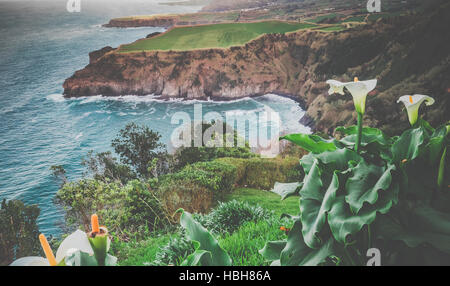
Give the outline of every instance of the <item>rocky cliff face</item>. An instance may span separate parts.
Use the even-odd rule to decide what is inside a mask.
[[[376,23],[337,33],[326,33],[318,31],[301,31],[286,35],[266,35],[243,46],[226,49],[214,49],[183,52],[140,52],[126,54],[107,49],[102,56],[91,57],[90,65],[76,73],[64,83],[66,97],[96,95],[101,94],[107,96],[130,94],[142,95],[155,94],[163,97],[229,99],[273,93],[292,96],[298,99],[308,111],[304,121],[314,125],[316,130],[331,133],[336,126],[355,123],[351,96],[328,95],[325,81],[331,78],[345,81],[357,76],[361,79],[378,78],[377,90],[369,96],[366,124],[380,127],[391,133],[408,126],[405,113],[395,100],[401,95],[415,93],[428,94],[436,98],[437,104],[425,110],[425,116],[434,123],[449,120],[449,108],[448,87],[450,76],[449,35],[446,29],[450,24],[448,16],[450,6],[446,4],[432,14],[380,21]]]

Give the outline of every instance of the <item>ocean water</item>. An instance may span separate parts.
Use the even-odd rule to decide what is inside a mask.
[[[296,132],[310,132],[307,128],[298,123],[304,112],[295,101],[274,95],[267,95],[252,99],[247,98],[228,102],[171,101],[167,102],[157,100],[151,95],[141,97],[129,95],[113,98],[107,98],[99,96],[75,99],[64,99],[62,85],[65,79],[89,63],[88,53],[108,45],[113,47],[134,41],[163,28],[143,28],[121,29],[100,27],[114,17],[150,14],[195,12],[202,7],[164,6],[148,0],[116,1],[81,1],[82,13],[67,13],[65,0],[48,1],[28,1],[0,2],[0,199],[19,199],[28,204],[38,204],[41,210],[39,221],[40,230],[46,234],[58,235],[61,231],[60,227],[64,220],[64,211],[52,202],[58,187],[49,169],[53,165],[63,165],[70,180],[79,179],[83,171],[80,163],[83,156],[92,149],[97,152],[111,150],[110,143],[120,129],[130,122],[144,124],[161,133],[163,142],[167,144],[176,125],[171,124],[170,119],[175,112],[184,111],[193,115],[194,104],[202,104],[204,113],[214,111],[224,115],[228,112],[244,113],[249,112],[274,111],[280,113],[283,131]]]

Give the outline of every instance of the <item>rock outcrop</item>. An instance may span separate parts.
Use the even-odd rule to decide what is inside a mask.
[[[449,96],[450,61],[449,48],[450,38],[447,28],[450,24],[448,15],[450,6],[447,2],[439,9],[420,15],[381,20],[371,25],[366,25],[342,32],[327,33],[318,31],[300,31],[286,35],[278,34],[265,35],[243,46],[226,49],[211,49],[180,52],[170,51],[164,52],[158,51],[122,53],[116,50],[107,52],[64,82],[64,94],[68,97],[97,95],[112,96],[130,94],[140,95],[153,94],[168,98],[175,97],[190,99],[210,98],[222,100],[273,93],[292,96],[298,99],[307,110],[307,117],[303,120],[323,132],[332,133],[337,125],[353,124],[355,116],[350,96],[328,95],[325,80],[332,78],[345,81],[357,76],[361,79],[377,78],[379,82],[377,89],[369,96],[366,124],[380,127],[392,134],[407,126],[406,114],[395,100],[401,95],[415,93],[428,94],[436,98],[437,104],[426,109],[423,114],[434,123],[449,120]]]
[[[137,18],[118,18],[110,20],[108,24],[102,25],[105,27],[130,28],[131,27],[161,27],[168,28],[174,25],[178,20],[178,16],[170,16],[172,15],[166,16],[161,15],[156,17],[141,18],[135,17]]]

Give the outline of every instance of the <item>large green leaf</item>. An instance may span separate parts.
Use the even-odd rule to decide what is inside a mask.
[[[284,240],[282,241],[277,241],[267,242],[263,249],[259,250],[259,252],[266,260],[271,261],[275,261],[280,259],[280,257],[281,253],[286,246],[287,242],[288,241]]]
[[[322,190],[323,184],[321,176],[322,172],[319,166],[319,162],[316,158],[310,170],[305,177],[303,182],[303,186],[300,192],[301,197],[304,199],[312,199],[318,201],[322,201],[324,194]]]
[[[182,262],[181,266],[208,266],[212,265],[212,257],[210,252],[209,251],[197,249],[196,251],[187,257],[185,261]]]
[[[339,180],[338,173],[346,171],[351,163],[355,164],[363,159],[355,152],[355,151],[345,148],[314,155],[311,155],[310,158],[303,158],[301,162],[305,170],[306,175],[303,182],[303,186],[300,192],[301,200],[300,207],[301,219],[303,226],[303,234],[305,243],[312,248],[316,248],[322,245],[324,238],[321,238],[319,234],[323,229],[326,223],[327,215],[333,204],[340,185]]]
[[[302,233],[306,244],[312,248],[317,248],[321,246],[323,242],[319,235],[326,223],[327,215],[331,208],[335,200],[337,190],[339,189],[339,182],[338,175],[334,172],[332,180],[324,194],[319,185],[311,184],[304,186],[311,189],[305,189],[305,196],[302,195],[300,206],[301,219],[303,226]],[[321,182],[319,177],[311,177],[308,182]],[[316,196],[312,197],[307,195],[313,192],[322,196],[319,200]],[[310,174],[314,174],[317,172],[310,172]]]
[[[431,245],[435,248],[448,254],[450,254],[450,214],[440,212],[428,206],[424,206],[411,210],[401,209],[401,211],[408,221],[396,220],[392,217],[387,215],[381,216],[379,220],[376,221],[377,233],[386,240],[393,240],[402,241],[408,246],[414,248],[426,244]]]
[[[390,143],[389,139],[380,129],[374,128],[364,127],[362,131],[361,146],[366,146],[372,143],[377,143],[381,145],[386,145]],[[339,141],[352,148],[356,143],[357,135],[358,131],[357,126],[351,126],[349,127],[336,127],[336,131],[348,136]]]
[[[379,197],[375,204],[371,205],[366,203],[357,214],[352,213],[348,204],[345,199],[345,195],[338,195],[336,198],[332,208],[329,213],[328,218],[328,222],[332,233],[335,239],[340,243],[347,244],[351,242],[350,237],[356,234],[366,225],[372,224],[377,217],[377,213],[384,214],[389,212],[393,205],[398,194],[398,190],[399,188],[398,183],[393,183],[388,191],[382,191],[379,193]]]
[[[91,255],[87,253],[77,250],[69,255],[64,259],[66,267],[67,266],[99,266],[97,260],[94,255]],[[115,266],[117,263],[117,258],[108,254],[106,254],[104,262],[105,267],[106,266]]]
[[[349,166],[350,163],[355,165],[362,160],[362,157],[353,150],[346,148],[342,149],[338,149],[334,151],[330,151],[324,152],[320,154],[313,154],[311,153],[302,157],[300,161],[306,175],[308,174],[315,161],[315,160],[319,160],[322,166],[323,170],[329,173],[331,180],[331,175],[335,170],[342,171],[346,170]]]
[[[425,148],[426,155],[424,155],[428,158],[428,162],[430,165],[437,164],[441,158],[442,152],[445,147],[446,140],[445,136],[438,136],[430,139],[428,143]]]
[[[282,183],[276,182],[273,189],[271,191],[281,196],[281,200],[283,200],[291,196],[293,196],[298,195],[298,194],[300,190],[303,185],[303,183],[296,182],[292,183]]]
[[[425,131],[421,127],[414,129],[410,129],[404,132],[400,137],[393,145],[391,149],[392,151],[394,162],[398,163],[406,159],[406,160],[410,161],[414,159],[419,156],[420,148],[424,142],[426,135]]]
[[[300,221],[296,221],[292,229],[289,233],[286,245],[284,249],[282,250],[280,258],[280,266],[316,266],[321,264],[325,262],[327,258],[335,254],[334,247],[334,240],[331,238],[325,242],[318,249],[313,249],[307,246],[304,242],[302,234],[302,226]]]
[[[337,149],[334,143],[328,141],[316,135],[300,134],[291,134],[281,137],[280,136],[280,140],[284,139],[290,141],[306,150],[316,154],[321,153],[325,151],[332,151]]]
[[[392,176],[391,172],[395,170],[395,165],[391,165],[386,168],[366,163],[365,161],[361,161],[357,166],[352,169],[352,176],[346,181],[345,188],[347,193],[346,197],[346,201],[350,206],[351,211],[354,213],[358,213],[363,206],[364,203],[374,204],[378,199],[380,189],[381,190],[388,190],[392,181]],[[397,199],[395,199],[396,204]]]
[[[318,159],[322,164],[326,165],[325,170],[331,173],[335,171],[335,170],[342,171],[346,170],[349,166],[349,163],[354,163],[355,165],[362,160],[362,157],[353,150],[347,148],[339,149],[334,151],[324,152],[313,156]]]
[[[178,211],[182,213],[180,219],[180,223],[182,227],[186,229],[187,235],[190,240],[195,241],[199,243],[197,250],[204,250],[210,253],[211,257],[210,266],[230,266],[232,263],[231,259],[227,253],[220,247],[217,241],[201,224],[194,220],[191,214],[182,210]],[[205,263],[208,260],[204,259],[200,259],[206,254],[202,252],[198,252],[197,254],[202,256],[199,259],[197,256],[197,261]],[[190,258],[191,260],[194,258]]]

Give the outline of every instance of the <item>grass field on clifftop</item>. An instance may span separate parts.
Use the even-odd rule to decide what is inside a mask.
[[[244,23],[231,23],[180,27],[176,27],[161,35],[153,38],[140,40],[132,44],[120,46],[120,52],[129,52],[159,50],[176,50],[180,51],[207,48],[225,48],[233,46],[242,45],[254,39],[263,34],[276,33],[285,33],[316,26],[314,24],[286,22],[278,21],[262,21],[264,22]]]

